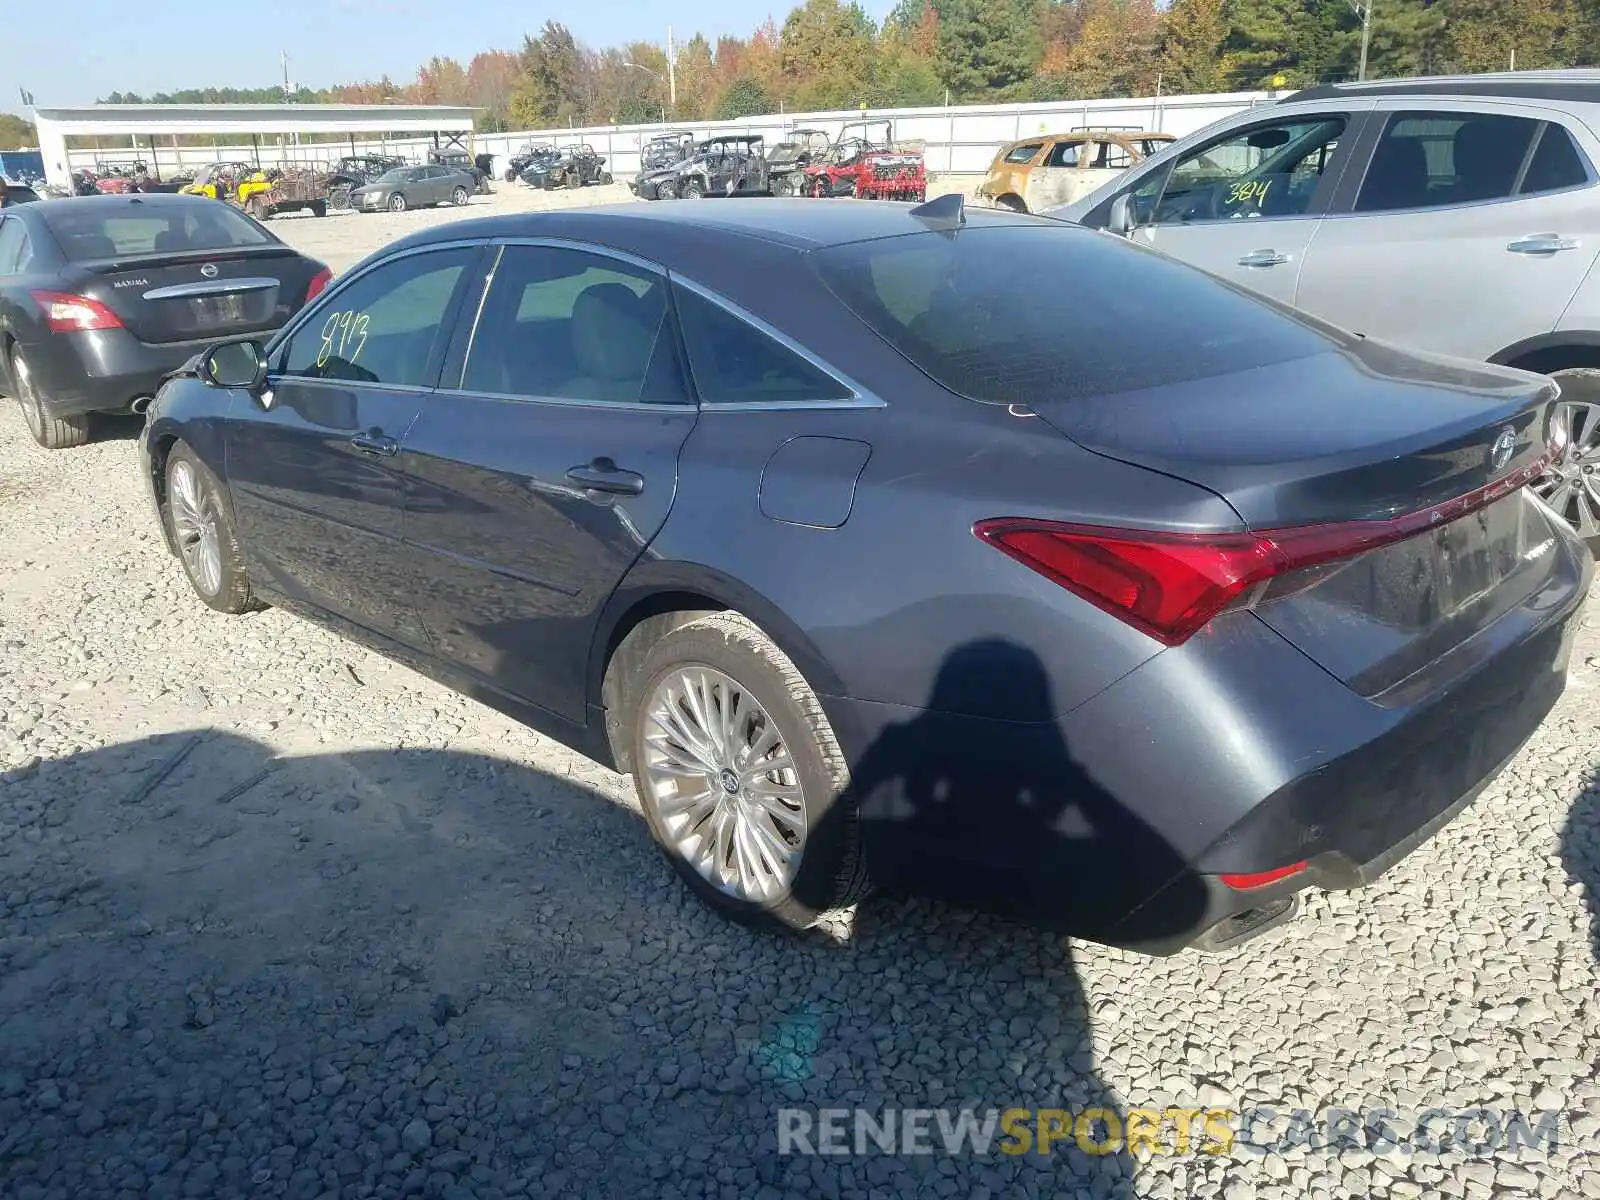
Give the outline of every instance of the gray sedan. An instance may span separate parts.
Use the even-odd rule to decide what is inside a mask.
[[[467,204],[477,182],[467,172],[440,165],[422,165],[397,168],[386,173],[373,182],[353,190],[351,194],[351,208],[368,211],[382,209],[397,212],[416,207],[449,203],[460,206]]]

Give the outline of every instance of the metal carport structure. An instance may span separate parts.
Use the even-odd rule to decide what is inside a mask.
[[[424,105],[314,104],[105,104],[81,107],[41,107],[33,110],[39,147],[43,155],[47,179],[53,185],[70,189],[71,164],[65,140],[70,136],[130,137],[147,139],[152,167],[159,169],[159,154],[154,137],[180,135],[244,135],[259,144],[260,135],[289,134],[386,134],[432,135],[437,147],[463,148],[474,127],[474,108]]]

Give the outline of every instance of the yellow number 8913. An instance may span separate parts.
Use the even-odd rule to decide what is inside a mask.
[[[331,313],[322,327],[320,343],[315,365],[320,368],[326,365],[330,358],[335,356],[352,363],[358,359],[367,338],[369,319],[368,314],[345,311]]]

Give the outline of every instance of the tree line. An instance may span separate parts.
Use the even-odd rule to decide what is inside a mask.
[[[518,51],[487,49],[466,63],[435,56],[406,83],[383,79],[299,92],[306,101],[461,104],[479,107],[482,131],[736,118],[773,112],[971,102],[1030,101],[1279,88],[1355,78],[1361,51],[1361,0],[901,0],[879,26],[857,2],[806,0],[779,24],[770,19],[744,37],[693,35],[675,49],[676,101],[669,95],[667,55],[661,46],[643,41],[595,49],[552,20],[526,38]],[[1371,0],[1368,77],[1592,64],[1600,54],[1600,0]],[[113,91],[106,102],[210,102],[283,100],[282,89],[191,89],[145,97]]]

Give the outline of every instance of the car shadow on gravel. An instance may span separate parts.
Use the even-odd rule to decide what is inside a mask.
[[[1582,888],[1591,919],[1591,949],[1596,959],[1600,962],[1600,777],[1596,777],[1577,798],[1570,811],[1562,832],[1561,853],[1563,863],[1571,879]]]
[[[197,729],[96,749],[0,776],[0,1130],[0,1173],[9,1194],[306,1196],[776,1196],[1132,1194],[1133,1163],[1124,1153],[1086,1153],[1075,1144],[1073,1114],[1093,1109],[1087,1140],[1120,1119],[1117,1100],[1096,1075],[1088,1007],[1070,951],[1055,934],[929,903],[880,901],[861,906],[854,928],[801,937],[755,932],[717,918],[689,895],[653,849],[620,779],[592,789],[513,761],[455,751],[386,748],[288,757],[226,730]],[[906,1153],[908,1134],[884,1115],[907,1108],[987,1112],[1042,1108],[1057,1139],[1049,1154],[1002,1154],[1003,1128],[982,1151]],[[871,1119],[862,1133],[845,1117],[845,1155],[779,1154],[778,1128],[814,1130],[824,1109],[860,1109]],[[1034,1142],[1040,1116],[1019,1123]]]

